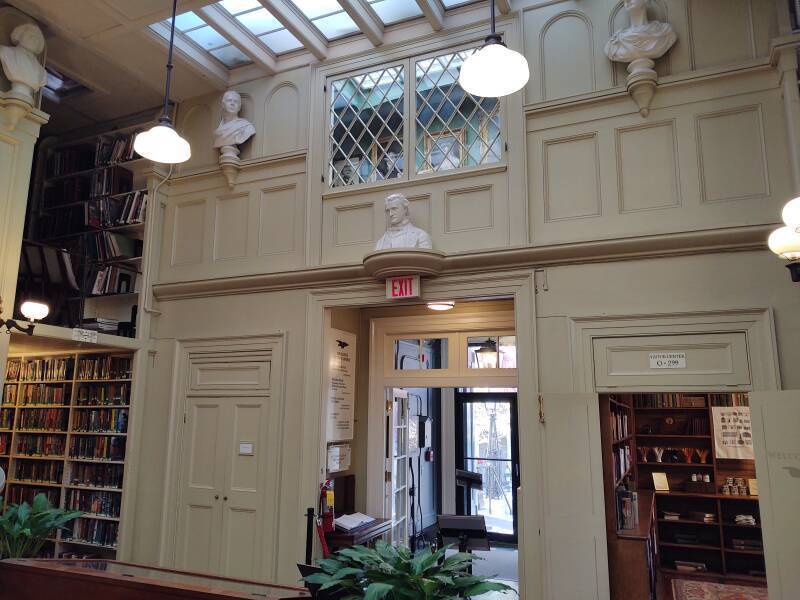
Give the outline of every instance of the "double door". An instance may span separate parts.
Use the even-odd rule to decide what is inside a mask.
[[[265,543],[268,528],[272,526],[268,521],[268,508],[271,503],[266,493],[268,478],[266,437],[269,397],[198,397],[188,396],[186,400],[186,422],[183,435],[181,481],[177,529],[176,568],[242,578],[263,578],[273,575],[265,570],[268,548]]]

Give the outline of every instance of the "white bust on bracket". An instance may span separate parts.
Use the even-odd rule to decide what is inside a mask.
[[[611,61],[629,63],[628,67],[627,90],[639,107],[641,115],[646,117],[649,113],[650,104],[655,93],[658,78],[654,68],[654,60],[663,56],[677,42],[677,36],[672,26],[668,23],[647,20],[647,0],[625,0],[624,5],[630,20],[630,26],[614,33],[605,46],[605,53]]]
[[[242,100],[240,94],[234,90],[227,90],[223,95],[221,102],[222,106],[222,114],[220,122],[214,133],[214,148],[220,148],[219,163],[230,188],[234,187],[240,167],[239,158],[240,151],[238,146],[246,141],[256,133],[255,126],[246,119],[239,116],[242,105]]]
[[[0,61],[4,74],[11,84],[11,92],[32,105],[35,103],[34,94],[47,83],[47,74],[38,57],[44,51],[45,45],[44,37],[39,27],[31,23],[24,23],[14,28],[11,33],[10,40],[13,46],[0,46]]]
[[[412,224],[409,217],[409,201],[402,193],[396,193],[388,196],[385,200],[385,210],[388,220],[388,226],[386,231],[376,243],[375,250],[382,250],[408,248],[432,249],[432,242],[428,233]]]

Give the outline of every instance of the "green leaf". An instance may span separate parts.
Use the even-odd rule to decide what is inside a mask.
[[[394,586],[384,583],[371,583],[367,588],[365,593],[364,600],[376,600],[384,598],[394,589]]]
[[[491,591],[513,591],[513,588],[501,583],[497,582],[484,581],[468,588],[464,592],[465,596],[470,597],[478,596]]]

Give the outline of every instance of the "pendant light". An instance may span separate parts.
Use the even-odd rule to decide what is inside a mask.
[[[485,44],[471,55],[462,65],[459,78],[459,84],[463,90],[473,95],[483,97],[502,97],[518,91],[524,87],[529,78],[529,69],[527,61],[523,55],[510,49],[503,43],[501,35],[495,32],[495,0],[490,0],[491,21],[491,34],[485,38]]]
[[[134,143],[134,150],[143,157],[156,162],[168,164],[185,163],[191,156],[190,144],[177,133],[169,113],[169,100],[173,65],[172,61],[174,42],[177,0],[173,0],[171,27],[166,74],[165,96],[163,110],[157,124],[147,131],[137,134]]]
[[[486,341],[475,353],[478,364],[478,368],[485,369],[498,367],[498,350],[496,341],[490,337]]]

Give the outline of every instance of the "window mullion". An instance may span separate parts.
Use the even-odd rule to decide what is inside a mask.
[[[404,126],[403,137],[404,169],[403,178],[410,181],[415,175],[415,155],[412,144],[415,140],[415,115],[416,105],[415,88],[416,90],[414,67],[414,58],[409,58],[404,61],[404,68],[406,72],[404,84],[404,115],[403,122]]]

